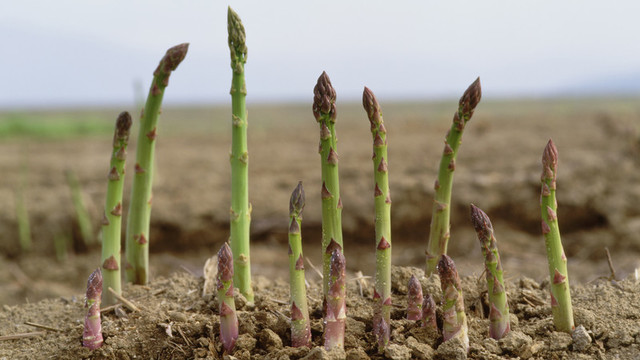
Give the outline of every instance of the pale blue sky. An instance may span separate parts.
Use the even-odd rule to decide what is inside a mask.
[[[246,70],[250,102],[283,101],[311,101],[313,87],[320,72],[327,70],[341,101],[358,100],[365,84],[382,99],[457,97],[478,75],[482,78],[484,97],[546,96],[570,92],[615,91],[640,94],[640,48],[638,44],[640,1],[496,1],[365,1],[328,0],[322,1],[243,1],[113,0],[109,1],[23,0],[3,2],[0,7],[0,37],[3,48],[0,58],[0,107],[61,106],[133,103],[135,81],[148,88],[152,72],[167,48],[182,42],[191,42],[189,54],[172,78],[165,100],[169,104],[227,102],[231,75],[226,37],[226,9],[229,4],[239,13],[246,27],[249,55]]]

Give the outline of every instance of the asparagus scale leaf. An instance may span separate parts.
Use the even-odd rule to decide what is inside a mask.
[[[146,284],[149,279],[149,234],[152,192],[153,168],[157,135],[157,123],[165,90],[169,83],[170,75],[184,59],[187,53],[189,44],[184,43],[168,49],[155,71],[145,106],[142,112],[139,132],[137,142],[135,170],[132,188],[126,235],[126,275],[127,281],[137,284]]]
[[[445,138],[445,144],[439,167],[438,177],[434,186],[435,193],[429,237],[426,253],[427,257],[425,275],[429,276],[436,271],[436,266],[441,255],[446,254],[450,235],[450,210],[453,176],[456,166],[456,159],[463,132],[467,123],[471,118],[481,98],[481,88],[480,81],[478,77],[468,88],[460,98],[458,109],[454,114],[452,126]]]
[[[123,211],[122,203],[125,169],[126,150],[128,143],[130,127],[133,123],[129,112],[122,112],[117,118],[113,141],[112,152],[109,170],[107,177],[108,181],[106,199],[102,223],[103,238],[101,264],[102,262],[104,304],[108,306],[115,304],[117,299],[107,290],[110,286],[117,294],[121,294],[121,273],[120,269],[121,259],[121,220]]]
[[[231,199],[230,222],[230,242],[234,257],[235,272],[234,277],[234,284],[250,303],[254,301],[254,295],[251,283],[250,250],[250,235],[251,207],[249,202],[248,185],[248,173],[247,122],[246,97],[247,93],[244,72],[244,67],[247,57],[247,49],[245,40],[245,30],[239,16],[229,6],[228,11],[228,42],[231,59],[231,67],[233,71],[231,88],[230,92],[232,99],[232,147],[230,156],[231,170]]]
[[[485,259],[485,270],[487,285],[490,307],[489,320],[490,318],[489,335],[493,338],[498,340],[505,336],[510,330],[510,325],[509,308],[503,278],[503,272],[493,228],[490,219],[484,211],[483,211],[471,203],[471,219],[481,245],[482,252]]]
[[[374,308],[373,329],[377,339],[379,352],[383,350],[388,346],[390,331],[391,295],[391,202],[388,177],[387,132],[383,122],[382,112],[379,104],[374,94],[369,88],[365,87],[363,94],[363,106],[368,115],[373,141],[373,168],[375,184],[374,190],[375,214],[376,263],[374,293]]]
[[[550,294],[551,300],[551,307],[556,328],[559,331],[571,333],[574,328],[574,323],[570,292],[566,257],[562,245],[558,223],[556,193],[556,185],[558,161],[558,152],[554,142],[550,139],[544,150],[542,157],[541,194],[540,198],[542,222],[542,231],[545,241],[548,260],[551,288]]]

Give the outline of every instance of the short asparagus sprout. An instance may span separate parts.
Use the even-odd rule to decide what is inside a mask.
[[[389,341],[390,327],[391,298],[391,200],[389,188],[388,175],[387,134],[379,104],[375,96],[371,90],[365,87],[363,94],[363,106],[368,115],[373,141],[373,166],[375,186],[374,190],[375,212],[376,263],[374,293],[374,310],[373,329],[377,339],[379,351],[383,351],[387,346]]]
[[[427,258],[425,274],[428,276],[435,272],[440,255],[446,254],[450,235],[450,210],[453,176],[456,166],[456,159],[462,136],[466,123],[470,120],[481,98],[481,89],[480,80],[478,77],[468,88],[459,100],[459,106],[453,117],[453,123],[445,139],[445,145],[439,168],[438,177],[434,186],[435,192],[429,238],[426,254]]]
[[[234,284],[250,303],[254,301],[254,295],[251,283],[250,256],[250,233],[251,211],[248,192],[248,174],[247,121],[246,98],[247,92],[244,71],[244,67],[247,57],[247,49],[245,41],[245,29],[238,14],[228,7],[228,42],[231,58],[231,67],[233,71],[231,88],[232,106],[232,147],[230,156],[231,170],[231,200],[230,223],[230,242],[234,257],[235,272],[234,277]]]
[[[409,281],[408,287],[407,306],[407,320],[419,320],[422,318],[423,306],[423,294],[422,287],[415,275],[412,275]]]
[[[423,299],[422,312],[421,326],[431,328],[437,331],[436,310],[436,305],[434,300],[431,294],[427,294]]]
[[[490,318],[489,335],[496,340],[500,339],[506,335],[510,330],[509,304],[508,303],[503,278],[503,272],[493,228],[489,217],[479,208],[471,203],[471,219],[481,245],[482,252],[485,258],[485,270],[487,285],[490,307],[489,320]]]
[[[155,71],[149,93],[141,116],[141,120],[137,143],[135,170],[132,188],[126,235],[126,275],[127,281],[143,285],[149,281],[149,233],[154,167],[155,147],[157,135],[157,123],[165,90],[168,85],[170,76],[186,56],[189,44],[184,43],[168,49]]]
[[[327,351],[336,348],[344,349],[345,324],[346,318],[346,261],[340,248],[335,248],[332,252],[330,260],[329,291],[326,299],[324,327],[324,346]]]
[[[290,301],[291,311],[291,335],[292,347],[311,346],[311,337],[308,308],[306,294],[304,262],[301,239],[301,226],[302,214],[305,204],[305,193],[301,182],[300,181],[291,196],[289,207],[290,217],[290,221],[288,234],[289,242],[289,259],[290,291],[291,297]]]
[[[556,328],[559,331],[571,333],[574,328],[574,323],[567,268],[567,260],[562,246],[557,217],[556,185],[558,158],[558,150],[550,139],[544,150],[542,157],[543,169],[541,179],[541,202],[542,232],[545,239],[549,268],[551,287],[551,307]]]
[[[442,255],[437,267],[441,282],[441,288],[443,292],[443,327],[442,331],[443,337],[443,341],[447,341],[457,336],[468,350],[469,346],[468,329],[464,306],[464,301],[460,279],[453,260],[448,255]]]
[[[73,170],[67,169],[65,173],[71,194],[76,216],[78,226],[82,240],[85,246],[90,247],[95,241],[94,230],[91,218],[83,199],[83,191],[77,176]]]
[[[32,247],[32,239],[30,223],[28,210],[25,202],[23,185],[20,185],[15,195],[16,205],[16,215],[18,226],[18,235],[20,247],[22,252],[25,253],[30,252]]]
[[[336,116],[336,93],[327,74],[323,72],[319,78],[314,90],[313,114],[320,127],[320,141],[319,152],[321,156],[321,163],[322,185],[321,189],[322,207],[322,241],[323,263],[323,294],[325,303],[329,290],[330,272],[331,268],[330,264],[333,250],[338,248],[342,251],[343,245],[341,220],[342,206],[340,195],[338,169],[337,141],[335,128]]]
[[[235,305],[234,296],[233,278],[234,268],[232,251],[228,244],[224,243],[218,253],[217,293],[217,297],[219,306],[220,326],[220,337],[223,347],[225,353],[231,354],[235,345],[239,333],[238,322]]]
[[[85,320],[83,335],[83,346],[88,348],[94,350],[102,346],[103,342],[103,337],[101,327],[100,309],[102,290],[102,274],[100,268],[97,268],[89,277],[87,284],[86,296],[85,301],[85,306],[88,310]]]
[[[109,171],[107,176],[108,180],[106,199],[102,223],[103,238],[102,243],[102,256],[101,260],[103,271],[103,286],[104,304],[108,306],[116,303],[117,299],[107,288],[111,287],[117,294],[121,294],[121,273],[120,269],[121,237],[122,201],[124,181],[126,152],[132,120],[129,112],[121,112],[117,118],[113,142]]]

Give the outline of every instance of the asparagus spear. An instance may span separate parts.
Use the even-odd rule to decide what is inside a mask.
[[[374,190],[375,212],[376,264],[374,295],[374,311],[373,328],[377,338],[379,350],[383,351],[388,344],[390,331],[391,292],[391,201],[389,189],[388,176],[387,137],[379,103],[371,90],[365,87],[363,94],[363,106],[369,118],[373,140],[373,159],[375,186]]]
[[[437,331],[436,312],[436,307],[435,302],[431,294],[427,294],[424,298],[422,308],[422,324],[421,322],[422,327],[430,327]]]
[[[346,261],[340,248],[335,248],[332,252],[330,260],[329,291],[326,300],[326,305],[324,337],[324,345],[326,350],[337,348],[343,349],[344,345],[345,324],[346,316]]]
[[[558,150],[550,139],[544,150],[542,157],[543,170],[541,177],[541,202],[542,232],[545,239],[551,284],[551,306],[556,330],[571,333],[574,328],[574,323],[567,268],[567,260],[562,246],[557,217],[556,184],[558,157]]]
[[[94,350],[102,346],[103,338],[101,328],[100,308],[102,289],[102,274],[100,268],[97,268],[88,278],[85,302],[85,307],[88,307],[88,311],[85,320],[83,335],[83,346],[88,348]]]
[[[321,158],[322,186],[321,190],[322,206],[322,239],[323,261],[323,293],[326,303],[329,290],[330,268],[332,253],[335,248],[342,250],[343,245],[341,220],[342,204],[340,196],[338,169],[337,141],[335,128],[336,114],[336,93],[327,74],[323,72],[320,76],[314,89],[313,115],[320,126],[320,142],[319,151]]]
[[[220,338],[222,342],[225,354],[231,354],[238,336],[238,322],[235,305],[234,298],[233,276],[234,272],[233,256],[232,251],[228,244],[224,243],[218,253],[217,293],[217,297],[219,305],[220,327]]]
[[[445,145],[439,168],[438,177],[434,185],[435,193],[428,246],[427,247],[426,275],[434,274],[440,255],[447,254],[447,248],[450,235],[450,209],[453,174],[456,166],[455,161],[461,141],[462,134],[466,124],[471,118],[481,98],[481,89],[480,80],[478,77],[468,88],[460,98],[458,110],[454,115],[451,128],[445,138]]]
[[[155,71],[153,80],[141,118],[141,122],[137,141],[136,160],[126,234],[126,273],[127,281],[137,284],[146,284],[149,279],[149,251],[149,232],[152,192],[152,178],[154,171],[153,167],[157,134],[157,122],[165,90],[168,85],[170,75],[184,59],[188,50],[189,43],[184,43],[168,49]]]
[[[110,286],[117,294],[121,294],[121,276],[120,267],[122,200],[125,170],[126,151],[132,119],[128,112],[123,112],[118,115],[113,141],[113,146],[108,177],[108,183],[103,221],[102,257],[101,259],[103,271],[103,301],[107,306],[115,304],[117,300],[114,295],[107,290]]]
[[[228,11],[228,41],[231,57],[231,67],[233,71],[231,91],[232,103],[232,148],[230,157],[231,167],[231,198],[230,241],[234,256],[235,273],[234,278],[234,284],[250,303],[254,301],[254,295],[251,283],[250,258],[250,235],[251,207],[248,194],[248,163],[247,138],[247,113],[245,100],[247,95],[244,73],[244,67],[247,56],[247,49],[245,41],[245,30],[238,15],[229,6]]]
[[[488,216],[481,210],[471,203],[471,218],[476,232],[481,244],[481,248],[485,259],[485,270],[488,292],[490,307],[489,320],[490,318],[489,335],[493,338],[498,340],[505,336],[510,330],[509,307],[503,280],[503,273],[496,241],[492,224]]]
[[[23,253],[31,252],[32,245],[31,226],[30,228],[29,214],[26,205],[24,197],[24,190],[23,185],[20,185],[15,195],[16,205],[16,216],[18,224],[18,235],[20,247]]]
[[[301,239],[301,226],[302,214],[305,204],[305,193],[301,182],[300,181],[291,196],[289,207],[290,216],[289,235],[289,271],[290,275],[291,311],[291,333],[292,347],[311,346],[311,337],[306,293],[304,263]]]
[[[408,297],[407,312],[407,320],[420,320],[422,317],[423,296],[422,287],[415,275],[412,275],[409,281],[408,288]]]
[[[443,292],[443,341],[447,341],[457,336],[468,349],[469,345],[467,321],[464,309],[464,303],[460,279],[453,261],[449,256],[443,254],[437,266],[441,282],[441,288]]]
[[[68,169],[65,173],[72,197],[73,204],[75,209],[79,228],[83,243],[88,247],[95,241],[94,235],[94,231],[91,218],[83,200],[80,183],[74,171]]]

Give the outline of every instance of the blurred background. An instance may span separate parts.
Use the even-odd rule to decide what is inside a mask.
[[[546,272],[544,246],[539,230],[539,188],[540,156],[548,138],[553,138],[560,151],[559,218],[573,279],[584,282],[609,274],[604,248],[608,246],[619,277],[634,272],[640,247],[640,51],[634,46],[640,27],[636,20],[640,4],[630,1],[616,2],[615,7],[598,1],[540,1],[533,3],[498,1],[329,1],[317,2],[281,1],[124,1],[96,2],[30,0],[0,5],[0,36],[4,49],[0,64],[0,303],[9,304],[80,293],[87,275],[98,265],[101,218],[114,120],[123,109],[139,115],[156,66],[168,47],[189,41],[189,54],[170,79],[160,120],[151,232],[152,272],[155,277],[181,270],[201,274],[204,261],[228,238],[230,118],[230,72],[226,22],[228,5],[240,15],[247,31],[248,60],[246,66],[249,114],[250,196],[253,207],[252,235],[254,272],[286,277],[287,269],[278,266],[285,252],[289,194],[301,179],[308,193],[302,234],[307,257],[319,264],[320,229],[318,129],[311,112],[312,90],[321,71],[327,71],[338,94],[338,129],[346,256],[350,270],[373,274],[373,188],[369,125],[360,103],[363,86],[371,87],[381,103],[389,133],[389,166],[393,202],[394,264],[423,267],[435,178],[443,141],[460,94],[480,75],[484,97],[465,133],[454,180],[451,252],[466,275],[482,272],[480,250],[467,214],[470,201],[486,211],[494,222],[506,270],[510,277],[527,276],[543,279]],[[132,174],[135,134],[130,145],[128,168]],[[126,179],[125,210],[131,182]],[[31,239],[28,247],[20,239]]]

